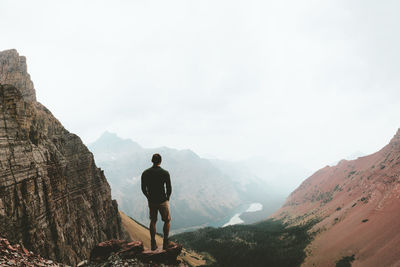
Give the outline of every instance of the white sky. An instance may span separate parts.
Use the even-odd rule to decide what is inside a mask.
[[[146,147],[167,146],[177,148],[189,148],[201,155],[237,160],[260,155],[271,161],[292,162],[313,170],[357,152],[372,153],[385,146],[400,126],[400,28],[400,1],[337,0],[333,1],[266,1],[200,0],[164,1],[136,0],[90,1],[34,1],[0,0],[0,50],[14,48],[27,57],[29,71],[35,84],[38,100],[47,106],[68,130],[78,134],[87,143],[93,141],[106,129],[126,138],[131,138]]]

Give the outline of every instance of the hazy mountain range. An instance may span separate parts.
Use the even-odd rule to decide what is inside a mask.
[[[263,204],[264,210],[242,215],[246,223],[264,219],[282,204],[287,193],[278,190],[266,180],[255,174],[250,167],[243,163],[237,163],[213,159],[211,160],[202,158],[190,150],[178,150],[165,147],[150,149],[144,148],[130,139],[123,139],[112,133],[105,132],[98,140],[88,146],[93,153],[97,164],[103,169],[111,185],[113,197],[117,199],[121,210],[145,225],[148,221],[148,210],[145,199],[140,188],[140,178],[142,171],[151,166],[151,157],[153,153],[160,153],[163,157],[162,166],[170,172],[172,181],[173,191],[171,199],[171,211],[173,219],[172,229],[189,229],[193,227],[203,226],[219,222],[222,226],[224,218],[226,220],[244,205],[256,202]]]

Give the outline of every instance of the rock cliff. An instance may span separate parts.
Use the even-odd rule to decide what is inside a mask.
[[[0,232],[12,242],[19,242],[29,249],[47,258],[70,264],[74,264],[88,257],[92,248],[101,241],[116,238],[126,238],[123,232],[116,202],[111,199],[110,187],[102,171],[96,167],[93,156],[82,142],[78,136],[67,131],[45,106],[36,101],[35,90],[27,70],[25,58],[19,56],[16,50],[0,51],[0,220]]]
[[[19,56],[18,52],[14,49],[0,52],[0,84],[7,84],[12,85],[19,89],[23,96],[25,100],[30,101],[36,101],[36,95],[33,83],[27,71],[26,57],[22,56]]]
[[[318,218],[320,222],[312,229],[316,234],[315,238],[307,249],[308,255],[303,266],[334,266],[339,260],[354,259],[353,266],[400,266],[400,133],[400,129],[389,144],[374,154],[349,161],[343,159],[335,166],[323,168],[304,181],[289,197],[284,206],[273,215],[274,218],[283,219],[293,224],[298,224]]]

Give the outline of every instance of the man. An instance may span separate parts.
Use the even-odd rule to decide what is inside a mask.
[[[158,212],[159,212],[164,223],[163,231],[164,235],[163,244],[163,249],[168,249],[168,238],[170,226],[170,221],[171,219],[169,209],[169,200],[172,191],[169,172],[160,167],[162,159],[160,154],[154,154],[152,157],[153,166],[150,168],[144,171],[141,177],[141,185],[142,191],[148,200],[149,211],[150,215],[150,228],[151,246],[151,250],[156,250],[157,246],[155,238],[156,232],[156,225]]]

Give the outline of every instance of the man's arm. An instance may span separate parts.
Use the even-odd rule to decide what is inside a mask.
[[[171,182],[170,180],[170,176],[168,172],[165,174],[167,174],[166,177],[166,183],[167,197],[169,201],[170,197],[170,196],[172,192]]]
[[[144,175],[145,177],[144,173],[142,173],[141,180],[141,188],[143,193],[146,197],[147,198],[149,197],[149,193],[148,195],[146,180],[143,178],[145,178]]]

